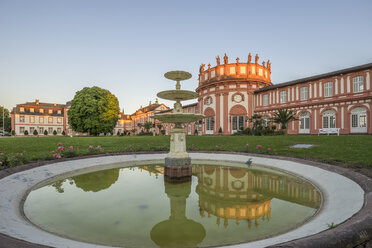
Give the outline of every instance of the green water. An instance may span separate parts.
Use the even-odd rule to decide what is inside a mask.
[[[24,204],[24,211],[29,220],[41,228],[53,233],[73,239],[87,242],[114,246],[135,247],[204,247],[242,243],[265,238],[285,232],[298,226],[315,214],[320,204],[320,193],[310,184],[296,177],[280,172],[253,166],[249,168],[237,168],[226,166],[221,165],[193,165],[193,175],[191,181],[177,184],[167,183],[162,175],[163,165],[145,165],[91,172],[58,180],[31,191]]]

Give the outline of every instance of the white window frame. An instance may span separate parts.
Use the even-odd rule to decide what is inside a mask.
[[[263,106],[268,106],[269,102],[268,94],[264,94],[266,95],[263,95]]]
[[[299,123],[299,133],[303,133],[307,134],[310,133],[310,116],[308,112],[304,112],[300,114]]]
[[[353,77],[353,91],[354,93],[363,92],[364,88],[364,80],[363,76],[355,76],[357,77]]]
[[[35,123],[35,116],[29,116],[29,123]]]
[[[207,117],[205,120],[206,128],[206,134],[213,134],[214,130],[214,118],[212,115],[211,117]]]
[[[53,123],[53,117],[48,117],[48,123]]]
[[[324,96],[327,97],[332,97],[333,95],[333,82],[326,82],[324,85]]]
[[[284,90],[280,92],[280,102],[281,104],[286,103],[287,103],[287,94],[286,90]]]
[[[231,116],[232,120],[232,132],[235,133],[239,131],[242,126],[244,129],[244,116],[240,115],[233,115],[235,116]]]
[[[324,112],[322,118],[322,125],[323,129],[332,128],[336,128],[336,118],[335,111],[331,110],[328,110]]]
[[[367,112],[365,108],[363,107],[357,107],[352,110],[350,114],[350,121],[351,133],[367,133],[368,121],[367,116]]]
[[[300,89],[300,99],[301,101],[308,100],[308,87],[306,86],[302,87]]]

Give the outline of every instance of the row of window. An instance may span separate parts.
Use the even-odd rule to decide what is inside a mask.
[[[35,116],[29,116],[29,123],[35,123]],[[20,116],[19,118],[19,122],[21,123],[25,123],[25,116]],[[45,121],[44,117],[39,117],[39,123],[45,123]],[[57,124],[62,124],[62,117],[58,117],[57,120]],[[48,122],[49,123],[53,123],[53,117],[49,117],[47,118]]]
[[[358,77],[353,77],[353,92],[356,93],[362,92],[364,89],[364,81],[363,76],[356,76]],[[332,97],[334,94],[334,83],[332,82],[326,82],[324,85],[324,97]],[[301,101],[308,100],[309,96],[309,86],[305,86],[300,88],[300,99]],[[280,91],[280,103],[287,103],[287,90],[282,90],[284,91]],[[264,96],[263,94],[263,106],[268,106],[269,104],[269,94],[265,94]],[[292,87],[292,101],[294,98],[294,90]],[[316,86],[314,86],[314,95],[316,98]]]
[[[39,135],[44,134],[45,130],[47,130],[48,134],[53,134],[53,133],[55,129],[54,129],[51,127],[47,128],[49,129],[44,129],[44,127],[40,127],[39,126],[38,131],[37,128],[33,127],[29,127],[29,130],[28,130],[24,127],[19,127],[19,130],[20,134],[23,134],[26,130],[30,133],[28,134],[33,134],[36,129],[38,132]],[[62,128],[57,128],[56,132],[58,133],[56,134],[61,134],[62,132]]]
[[[359,132],[367,132],[367,113],[365,108],[359,107],[351,110],[351,125],[352,131]],[[336,112],[332,110],[328,110],[323,113],[322,118],[322,128],[336,128]],[[308,112],[304,112],[300,114],[299,118],[300,132],[306,133],[310,133],[310,116]],[[232,116],[232,131],[234,132],[240,130],[244,125],[244,116]],[[206,129],[207,133],[214,130],[214,117],[207,117],[206,120]],[[263,127],[270,127],[270,118],[266,115],[263,119]]]
[[[35,108],[29,108],[29,112],[33,113],[35,112]],[[45,113],[44,110],[45,109],[37,109],[39,113]],[[25,112],[25,108],[24,107],[20,107],[20,112]],[[48,109],[48,113],[51,114],[53,114],[53,109]],[[57,114],[61,114],[62,112],[61,110],[57,110]]]

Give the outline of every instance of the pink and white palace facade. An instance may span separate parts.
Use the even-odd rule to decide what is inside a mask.
[[[320,129],[338,129],[340,134],[367,133],[372,135],[372,98],[371,81],[372,63],[367,64],[278,84],[271,84],[271,66],[270,61],[259,63],[257,54],[253,63],[249,54],[247,63],[241,63],[238,57],[235,63],[228,63],[228,59],[225,54],[223,65],[217,56],[217,66],[204,69],[204,65],[200,66],[199,84],[196,90],[199,94],[198,103],[198,110],[207,117],[203,122],[201,129],[201,134],[218,134],[220,129],[226,136],[250,125],[249,118],[255,113],[263,116],[265,125],[269,125],[272,120],[274,114],[279,108],[292,110],[298,120],[291,121],[288,126],[288,134],[318,134]]]

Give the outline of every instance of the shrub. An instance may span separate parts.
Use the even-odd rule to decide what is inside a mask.
[[[56,134],[57,136],[57,131],[55,129],[53,132],[54,137]]]
[[[165,129],[161,130],[161,134],[164,135],[165,135],[165,130],[163,130]]]
[[[48,135],[48,131],[46,130],[44,130],[44,135]]]
[[[222,134],[222,128],[220,126],[218,133],[221,134]]]
[[[25,130],[24,133],[24,135],[28,136],[27,135],[29,134],[27,130]]]
[[[275,131],[277,127],[276,125],[272,125],[271,128],[274,132]]]
[[[64,136],[66,135],[66,134],[64,130],[62,132],[63,137]]]
[[[34,136],[38,135],[38,133],[36,129],[33,131],[33,135],[36,135]]]
[[[11,132],[12,136],[15,136],[15,130],[12,130]]]
[[[117,136],[121,136],[121,134],[119,130],[117,133]]]
[[[26,164],[28,161],[28,160],[24,155],[23,153],[15,153],[17,154],[12,154],[7,157],[7,161],[6,165],[10,167],[14,167],[20,165]]]

